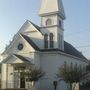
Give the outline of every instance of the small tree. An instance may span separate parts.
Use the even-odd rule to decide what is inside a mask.
[[[34,66],[31,67],[26,70],[27,71],[23,73],[25,73],[25,76],[28,82],[29,81],[32,83],[34,84],[32,85],[34,90],[35,84],[39,79],[45,75],[45,71],[44,73],[41,69]]]
[[[31,66],[27,68],[23,67],[18,67],[17,69],[20,74],[21,71],[22,75],[21,73],[20,78],[22,78],[24,81],[26,78],[26,81],[31,82],[32,86],[30,87],[29,85],[29,89],[32,89],[30,90],[34,89],[35,85],[35,84],[39,79],[45,75],[45,72],[44,72],[39,68],[35,66]]]
[[[70,84],[70,90],[72,90],[72,84],[74,83],[80,83],[81,80],[83,76],[83,72],[82,68],[77,66],[77,64],[75,65],[74,66],[71,62],[71,65],[67,65],[66,62],[65,62],[63,66],[60,68],[59,68],[57,76],[59,77],[57,78],[63,78],[63,79],[65,82]],[[74,89],[76,85],[77,84],[75,84],[73,88],[73,90],[74,90]]]

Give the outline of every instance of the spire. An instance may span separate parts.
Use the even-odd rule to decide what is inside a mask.
[[[65,19],[65,15],[63,6],[62,1],[63,0],[42,0],[40,9],[39,14],[41,16],[53,14],[58,14],[64,19]]]

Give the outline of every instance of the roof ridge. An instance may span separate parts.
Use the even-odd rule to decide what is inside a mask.
[[[83,56],[85,56],[80,53],[75,47],[73,47],[71,44],[65,41],[64,41],[64,51],[61,50],[59,50],[65,53],[81,58],[81,59],[86,59],[87,60],[87,58]],[[41,49],[33,42],[33,40],[30,39],[31,38],[23,34],[20,34],[34,49],[38,51],[52,51],[55,50],[55,49],[53,49],[51,50],[51,49]],[[57,50],[57,49],[56,49]]]

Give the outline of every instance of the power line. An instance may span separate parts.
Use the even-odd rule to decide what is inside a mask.
[[[90,50],[85,50],[87,51],[81,51],[81,53],[90,53]]]
[[[86,48],[90,47],[90,45],[86,45],[84,46],[79,46],[75,48]],[[90,53],[90,50],[79,50],[83,53]]]
[[[75,48],[83,48],[90,47],[90,45],[86,45],[84,46],[79,46]]]

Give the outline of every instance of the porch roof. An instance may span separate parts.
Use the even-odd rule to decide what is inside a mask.
[[[32,63],[24,57],[20,55],[14,54],[14,56],[18,58],[24,62],[28,63]]]
[[[21,63],[27,63],[33,65],[32,62],[25,57],[21,55],[16,54],[12,54],[14,55],[7,57],[4,61],[3,59],[2,63],[14,64]],[[15,58],[14,57],[15,57],[21,61],[19,61],[17,62]],[[8,58],[12,57],[15,59],[13,60],[14,59],[11,60]],[[9,62],[9,60],[10,60],[10,61]]]

